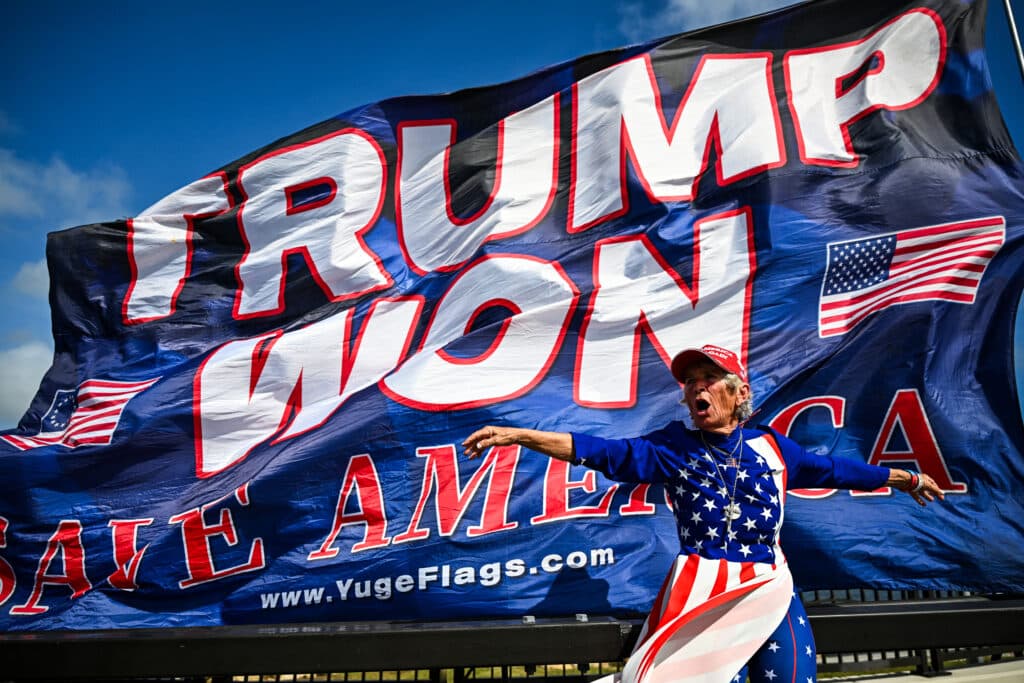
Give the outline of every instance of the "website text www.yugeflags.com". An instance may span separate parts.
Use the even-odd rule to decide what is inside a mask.
[[[395,576],[381,576],[373,578],[345,578],[336,580],[333,587],[320,586],[311,588],[260,593],[260,599],[263,610],[296,607],[307,607],[332,603],[336,600],[346,601],[367,599],[388,600],[398,593],[472,585],[495,588],[505,579],[517,579],[528,575],[557,574],[565,570],[580,570],[590,567],[609,566],[615,564],[614,550],[610,548],[599,548],[588,551],[574,551],[564,555],[553,553],[545,555],[537,564],[529,564],[525,559],[514,559],[484,563],[480,565],[444,564],[420,567],[414,574],[408,573]]]

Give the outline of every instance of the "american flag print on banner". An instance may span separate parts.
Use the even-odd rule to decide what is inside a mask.
[[[819,306],[819,335],[825,337],[845,334],[872,313],[894,305],[929,300],[946,301],[967,304],[974,302],[978,286],[988,265],[1005,241],[1005,220],[1001,217],[990,217],[976,220],[924,227],[860,239],[828,244],[827,263]]]
[[[108,381],[92,379],[84,382],[75,390],[56,390],[49,409],[42,417],[39,434],[27,437],[6,434],[0,438],[22,451],[44,446],[59,445],[71,448],[86,445],[106,445],[110,443],[126,406],[131,399],[157,382],[159,378],[135,382]]]

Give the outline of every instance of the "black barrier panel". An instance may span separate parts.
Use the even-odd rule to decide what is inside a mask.
[[[620,661],[626,657],[639,631],[639,622],[604,618],[586,620],[554,619],[444,623],[338,623],[279,626],[249,626],[0,634],[0,679],[13,681],[210,676],[427,669]],[[1024,600],[990,600],[981,597],[940,600],[812,605],[808,607],[819,654],[890,650],[923,650],[948,647],[1001,646],[1020,648],[1024,639]]]

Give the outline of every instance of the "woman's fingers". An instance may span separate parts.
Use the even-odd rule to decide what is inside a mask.
[[[492,426],[485,426],[475,431],[463,441],[464,455],[472,458],[479,457],[480,454],[489,447],[497,445],[506,445],[513,442],[512,433],[511,429]]]
[[[921,485],[919,489],[910,493],[917,503],[924,506],[929,502],[933,502],[936,500],[944,500],[945,495],[943,491],[929,474],[920,473]]]

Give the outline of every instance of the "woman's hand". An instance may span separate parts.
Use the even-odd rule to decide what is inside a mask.
[[[937,484],[932,477],[924,473],[918,473],[906,470],[891,469],[888,485],[909,493],[919,505],[924,506],[936,500],[944,500],[945,496],[943,491]]]
[[[521,435],[525,430],[516,428],[493,426],[485,426],[475,431],[463,441],[464,454],[471,459],[477,458],[487,449],[494,446],[501,446],[518,444],[517,435]]]
[[[475,431],[463,441],[464,454],[471,459],[479,457],[486,449],[497,446],[519,445],[556,459],[572,462],[574,458],[574,448],[571,434],[563,432],[549,432],[523,428],[498,426],[485,426]]]

